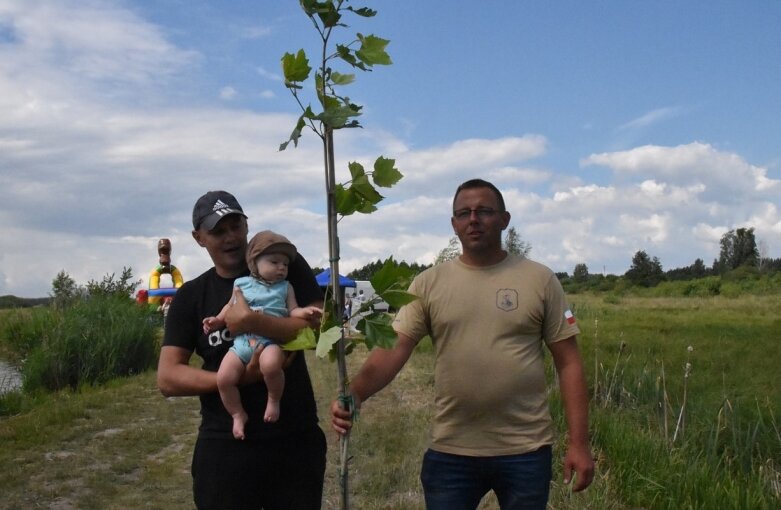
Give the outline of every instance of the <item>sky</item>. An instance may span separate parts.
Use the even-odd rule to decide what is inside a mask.
[[[385,257],[428,265],[454,236],[450,221],[452,196],[459,183],[479,176],[501,188],[516,231],[532,246],[530,257],[558,271],[572,272],[576,264],[585,263],[591,273],[624,274],[639,249],[660,260],[665,270],[718,258],[720,237],[731,228],[752,227],[763,255],[781,258],[781,1],[659,0],[428,2],[369,0],[349,5],[377,9],[376,18],[344,17],[349,27],[334,31],[332,39],[346,45],[359,33],[386,38],[393,63],[362,74],[340,91],[362,106],[361,128],[336,132],[337,181],[348,181],[351,160],[369,167],[379,155],[393,159],[404,176],[373,214],[348,216],[339,222],[342,274]],[[191,208],[201,193],[216,189],[230,190],[246,209],[251,233],[269,228],[288,236],[312,266],[327,267],[328,253],[322,143],[312,131],[305,132],[297,148],[278,151],[302,112],[282,82],[280,58],[303,48],[313,61],[321,50],[318,35],[296,1],[118,0],[0,0],[0,296],[45,297],[62,269],[80,284],[130,268],[143,282],[157,263],[157,239],[172,240],[172,260],[187,281],[210,267],[208,255],[192,240]]]

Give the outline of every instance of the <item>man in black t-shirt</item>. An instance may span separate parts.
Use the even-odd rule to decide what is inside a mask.
[[[165,396],[199,395],[202,419],[192,461],[193,490],[196,507],[200,509],[319,509],[321,504],[326,445],[324,435],[318,424],[314,395],[304,356],[296,353],[285,370],[286,388],[280,403],[281,415],[278,422],[267,423],[262,419],[268,392],[260,376],[256,356],[247,367],[240,390],[243,405],[249,416],[243,441],[233,439],[232,419],[223,406],[217,389],[216,374],[223,356],[232,344],[232,334],[249,331],[284,342],[295,337],[298,330],[308,326],[317,326],[302,319],[274,317],[250,311],[240,292],[232,287],[235,279],[249,274],[245,258],[248,231],[247,220],[239,203],[231,194],[224,191],[210,191],[198,199],[193,210],[193,237],[209,254],[214,266],[195,279],[187,282],[178,290],[169,310],[158,369],[158,386]],[[322,293],[307,262],[299,255],[290,266],[288,278],[301,306],[313,305],[322,308]],[[227,327],[207,334],[203,332],[202,319],[218,314],[233,293],[235,303],[226,316]],[[200,369],[189,364],[193,351],[204,360]]]

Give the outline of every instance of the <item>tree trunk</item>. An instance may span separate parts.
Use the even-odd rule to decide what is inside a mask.
[[[343,295],[339,286],[339,265],[340,251],[337,227],[337,216],[335,198],[335,161],[333,141],[333,131],[329,128],[325,132],[324,145],[324,152],[326,172],[326,179],[328,220],[329,254],[331,277],[330,287],[332,291],[333,315],[337,322],[342,322],[342,312],[344,308]],[[342,510],[349,510],[348,460],[349,432],[340,437],[340,472],[341,506]],[[341,328],[342,336],[337,344],[338,389],[340,400],[344,406],[349,406],[346,399],[347,391],[347,381],[344,328]]]

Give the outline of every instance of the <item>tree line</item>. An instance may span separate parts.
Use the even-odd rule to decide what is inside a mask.
[[[720,276],[737,271],[738,275],[769,274],[781,271],[781,258],[767,258],[767,248],[757,245],[753,228],[740,228],[727,231],[720,239],[720,253],[718,258],[714,260],[709,267],[699,257],[689,266],[664,271],[658,257],[651,256],[644,250],[637,251],[634,255],[629,269],[623,276],[634,285],[645,287],[653,287],[664,281],[674,281],[689,280],[713,276]],[[576,264],[571,280],[576,283],[586,283],[592,277],[585,263]],[[559,278],[563,280],[571,277],[566,273],[558,273]]]
[[[699,257],[690,265],[665,271],[658,257],[649,255],[645,250],[639,250],[633,256],[630,267],[623,275],[614,275],[592,274],[585,263],[577,263],[571,276],[568,272],[556,272],[557,277],[564,283],[599,287],[601,283],[608,284],[605,290],[618,280],[622,279],[632,285],[643,287],[653,287],[664,281],[675,281],[690,280],[714,276],[722,276],[730,272],[736,278],[762,274],[769,274],[781,271],[781,258],[771,258],[767,256],[767,247],[763,242],[757,243],[754,233],[754,228],[740,228],[730,230],[720,237],[720,256],[708,265]],[[433,264],[412,264],[402,261],[398,263],[418,273],[432,266],[458,257],[461,252],[460,241],[454,236],[449,239],[448,245],[439,252]],[[524,240],[514,227],[509,227],[503,241],[504,249],[511,253],[528,256],[532,248],[531,244]],[[369,280],[374,273],[382,267],[383,261],[378,259],[352,271],[346,275],[355,280]]]
[[[769,258],[766,243],[756,241],[753,227],[733,229],[723,234],[720,240],[720,254],[709,266],[699,257],[690,265],[665,271],[658,257],[649,255],[645,250],[639,250],[633,256],[630,268],[622,275],[605,275],[591,272],[585,263],[577,263],[571,275],[567,272],[556,272],[557,277],[565,284],[598,288],[622,278],[634,286],[653,287],[664,281],[682,281],[729,274],[736,279],[764,274],[772,274],[781,271],[781,258]],[[18,308],[44,305],[50,303],[59,308],[77,299],[92,295],[131,295],[141,281],[133,281],[132,268],[124,268],[119,278],[113,274],[104,276],[102,281],[90,280],[85,286],[79,286],[63,269],[52,281],[52,292],[48,298],[21,298],[9,295],[0,297],[0,308]],[[440,250],[433,264],[398,262],[399,266],[410,270],[416,274],[436,264],[458,257],[461,252],[459,240],[453,235],[446,247]],[[532,249],[531,244],[524,240],[514,227],[509,227],[503,241],[504,247],[510,253],[528,256]],[[346,276],[355,280],[369,280],[385,263],[378,259],[350,272]],[[314,267],[315,274],[322,272],[324,268]]]

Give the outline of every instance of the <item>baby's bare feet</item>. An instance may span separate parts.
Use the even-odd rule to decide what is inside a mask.
[[[233,430],[232,430],[234,438],[241,440],[245,439],[244,427],[248,419],[248,415],[244,412],[240,412],[233,415]]]
[[[268,423],[273,423],[278,421],[280,412],[279,401],[277,400],[273,400],[269,398],[267,402],[267,405],[264,416],[264,421]]]

